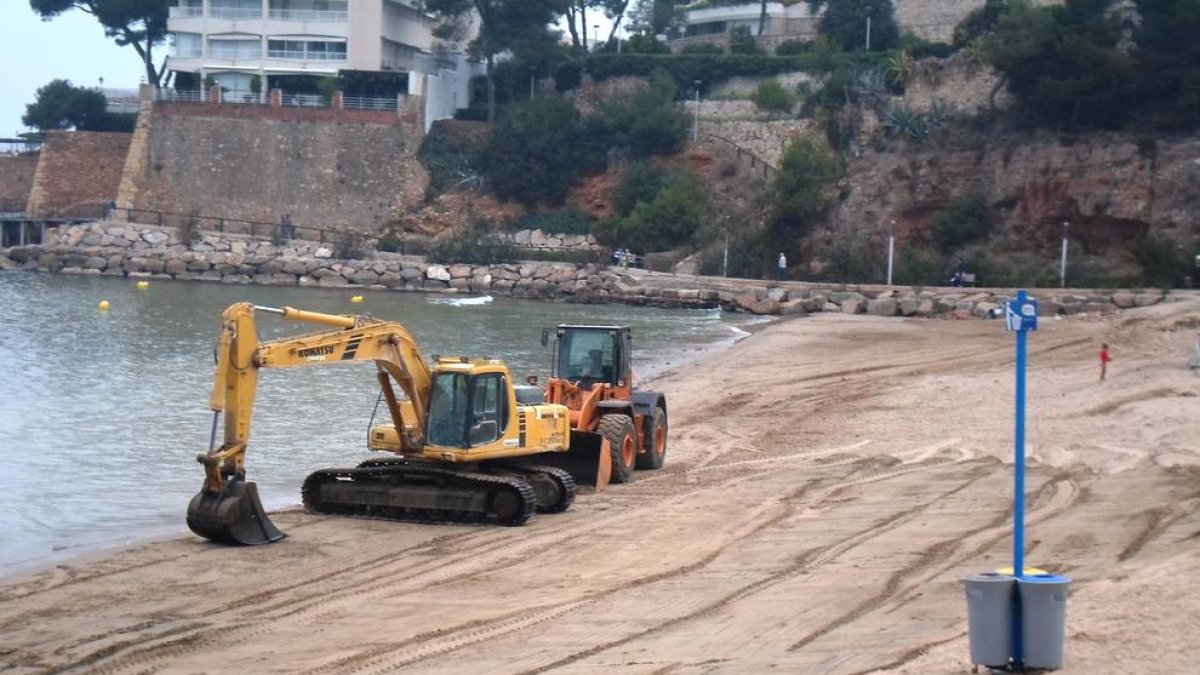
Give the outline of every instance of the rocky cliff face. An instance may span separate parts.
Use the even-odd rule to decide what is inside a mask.
[[[893,146],[882,152],[869,152],[851,163],[842,184],[843,200],[832,214],[830,233],[870,232],[885,229],[894,218],[899,238],[927,233],[933,216],[954,199],[980,193],[1000,220],[995,235],[1026,250],[1042,253],[1056,251],[1064,220],[1069,222],[1072,241],[1079,241],[1087,252],[1102,256],[1112,247],[1126,248],[1143,233],[1152,232],[1186,245],[1200,233],[1200,140],[1194,137],[1152,138],[1118,134],[1097,134],[1079,137],[1011,136],[990,139],[974,149],[947,149],[932,141],[918,146]]]

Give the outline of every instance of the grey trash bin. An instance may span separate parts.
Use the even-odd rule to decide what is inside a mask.
[[[1062,667],[1064,646],[1066,603],[1069,591],[1070,578],[1051,574],[1027,576],[1017,580],[1021,611],[1023,664],[1030,668],[1058,669]]]
[[[967,576],[963,579],[968,608],[968,620],[971,664],[1005,668],[1009,665],[1011,653],[1015,581],[1013,576],[991,573]]]

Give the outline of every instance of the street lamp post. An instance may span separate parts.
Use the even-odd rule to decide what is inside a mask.
[[[1060,272],[1060,287],[1065,288],[1066,273],[1067,265],[1068,235],[1069,221],[1063,221]]]
[[[598,32],[599,28],[599,24],[593,24],[593,48],[595,51],[599,51]]]
[[[698,80],[694,80],[695,96],[695,102],[693,130],[693,142],[698,141],[698,127],[699,109],[700,89],[702,81],[697,79]]]
[[[887,285],[891,287],[893,276],[893,258],[894,250],[895,228],[895,222],[892,218],[889,228],[888,247],[887,270]]]

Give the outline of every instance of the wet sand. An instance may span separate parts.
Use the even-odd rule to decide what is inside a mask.
[[[822,316],[770,324],[731,348],[673,372],[654,383],[669,397],[671,436],[667,466],[600,494],[583,494],[567,514],[537,517],[523,528],[415,524],[281,512],[272,517],[290,537],[281,544],[251,548],[220,547],[190,536],[150,543],[50,568],[0,584],[0,672],[197,673],[376,673],[403,670],[426,673],[622,672],[627,673],[869,672],[960,673],[970,669],[961,576],[1011,564],[1013,341],[998,322]],[[1074,578],[1067,619],[1066,673],[1190,671],[1199,657],[1200,589],[1200,377],[1186,368],[1200,324],[1200,300],[1124,312],[1111,317],[1046,320],[1030,340],[1027,562]],[[1105,341],[1114,359],[1105,382],[1098,382],[1098,352]]]

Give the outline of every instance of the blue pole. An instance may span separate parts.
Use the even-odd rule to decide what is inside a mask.
[[[1013,575],[1019,579],[1024,577],[1023,547],[1024,535],[1025,479],[1025,408],[1026,380],[1026,330],[1016,330],[1015,436],[1014,471]],[[1015,667],[1022,670],[1023,654],[1021,612],[1019,595],[1013,616],[1012,649],[1012,656]],[[1026,303],[1028,294],[1023,290],[1018,290],[1015,302],[1018,308]]]

